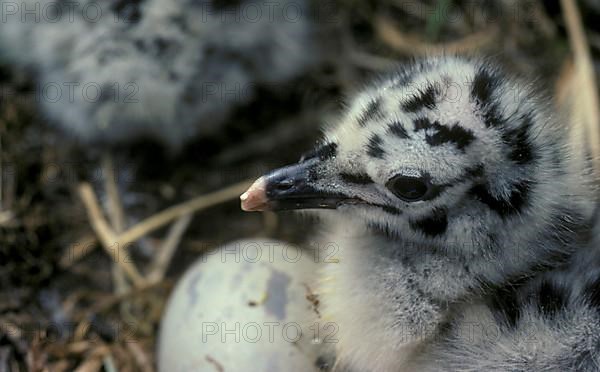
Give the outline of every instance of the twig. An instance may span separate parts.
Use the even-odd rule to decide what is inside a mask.
[[[104,185],[107,193],[108,215],[114,230],[117,234],[121,232],[125,229],[125,217],[116,181],[118,175],[115,171],[111,153],[104,153],[102,161],[102,165],[104,181]]]
[[[391,47],[404,54],[411,55],[435,55],[444,54],[463,53],[481,49],[492,44],[499,34],[499,28],[496,26],[491,26],[485,29],[466,36],[461,39],[447,43],[431,44],[410,35],[405,35],[396,28],[391,20],[384,16],[377,16],[375,23],[376,32],[381,39]]]
[[[89,234],[80,239],[75,243],[70,246],[62,255],[59,261],[59,266],[64,269],[70,268],[73,264],[85,257],[92,252],[93,252],[97,242],[97,238],[95,235]]]
[[[434,7],[430,6],[426,3],[422,2],[408,2],[404,0],[395,0],[391,2],[405,13],[411,17],[425,21],[428,15],[434,13]]]
[[[120,256],[120,253],[125,254],[124,249],[121,245],[115,234],[109,226],[103,216],[97,201],[94,191],[89,183],[82,183],[79,187],[79,195],[85,206],[91,226],[98,236],[101,243],[105,250],[111,257],[125,272],[136,286],[143,284],[144,280],[137,269],[132,263]],[[111,247],[117,247],[116,250]]]
[[[190,223],[192,218],[192,214],[185,214],[178,219],[171,227],[167,236],[159,251],[155,256],[149,270],[149,273],[146,277],[149,283],[159,282],[163,279],[166,272],[177,247],[178,247],[182,237]]]
[[[388,70],[392,68],[398,64],[398,62],[388,58],[380,56],[367,53],[362,51],[354,50],[350,50],[349,55],[353,63],[360,67],[365,68],[376,71],[383,71]]]
[[[134,241],[154,230],[157,229],[175,219],[187,214],[191,214],[200,210],[205,209],[224,202],[238,197],[242,193],[250,186],[253,181],[247,180],[219,190],[205,195],[199,196],[186,202],[171,207],[144,220],[126,231],[117,238],[117,242],[122,243],[126,243]]]
[[[100,371],[100,370],[102,366],[102,361],[100,357],[90,357],[87,359],[74,370],[76,372],[93,372]]]
[[[79,187],[79,193],[87,212],[90,223],[108,254],[117,262],[133,282],[136,287],[140,287],[146,282],[139,273],[136,267],[127,260],[119,259],[119,253],[127,254],[126,248],[129,243],[133,242],[173,220],[186,215],[190,215],[197,211],[222,203],[238,196],[249,187],[252,181],[247,180],[206,195],[200,196],[186,202],[171,207],[146,219],[117,236],[110,227],[101,213],[94,191],[89,183],[82,183]],[[120,248],[116,252],[110,248],[114,246]]]
[[[59,358],[65,358],[71,354],[81,354],[85,353],[93,346],[93,342],[89,340],[85,340],[81,341],[73,341],[67,344],[59,343],[52,344],[47,346],[46,351],[54,357]]]
[[[577,74],[576,68],[572,59],[569,58],[564,61],[558,78],[556,82],[555,93],[556,104],[561,113],[565,113],[565,117],[570,127],[570,135],[573,143],[580,144],[584,144],[584,148],[586,148],[587,139],[586,134],[588,128],[584,125],[583,110],[578,107],[582,103],[577,98],[579,90],[579,80]],[[587,155],[584,151],[580,155]]]
[[[89,308],[82,315],[77,318],[80,320],[85,320],[91,315],[101,313],[124,301],[146,293],[157,288],[168,288],[172,287],[172,282],[168,281],[161,281],[163,282],[149,283],[145,284],[137,288],[134,288],[125,293],[111,296],[107,298],[103,298],[99,301],[95,303]]]
[[[581,98],[581,112],[586,128],[586,135],[590,148],[596,173],[600,175],[600,102],[597,89],[594,69],[589,48],[583,28],[579,11],[574,0],[561,0],[561,5],[563,10],[570,41],[572,47],[579,80],[579,95]]]
[[[113,231],[117,234],[122,233],[125,228],[125,216],[116,180],[119,174],[115,169],[113,160],[110,152],[104,152],[102,159],[102,165],[105,191],[107,196],[107,213],[112,226]],[[112,268],[112,275],[115,293],[124,293],[128,291],[130,286],[123,271],[120,266],[113,263]],[[125,303],[121,303],[121,313],[129,312],[129,306]]]
[[[141,371],[152,372],[154,371],[154,367],[152,362],[138,343],[134,342],[125,342],[126,347],[127,347],[133,356],[134,360]]]

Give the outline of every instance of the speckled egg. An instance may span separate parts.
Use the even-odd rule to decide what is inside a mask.
[[[302,250],[283,242],[264,240],[246,240],[229,244],[202,257],[186,272],[171,295],[161,325],[158,347],[158,363],[160,371],[274,371],[318,371],[323,363],[317,342],[316,317],[318,301],[312,292],[313,280],[317,262],[309,250]]]

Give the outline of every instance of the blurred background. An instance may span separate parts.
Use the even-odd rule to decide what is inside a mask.
[[[319,139],[319,127],[334,122],[348,96],[376,77],[417,57],[447,53],[493,57],[515,73],[533,78],[553,97],[539,104],[551,104],[574,126],[576,135],[587,137],[591,156],[598,156],[598,96],[596,76],[600,68],[600,1],[512,0],[484,1],[434,0],[288,0],[260,1],[212,0],[87,0],[68,2],[0,0],[0,371],[153,371],[156,332],[168,294],[177,280],[196,257],[220,245],[241,238],[272,237],[307,246],[317,222],[290,214],[246,214],[240,211],[238,197],[254,178],[271,168],[295,161]]]

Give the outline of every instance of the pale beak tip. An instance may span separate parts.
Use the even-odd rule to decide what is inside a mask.
[[[266,194],[266,182],[263,176],[254,182],[247,191],[243,193],[240,197],[241,203],[241,209],[248,212],[255,211],[263,211],[267,209],[267,204],[268,200]]]

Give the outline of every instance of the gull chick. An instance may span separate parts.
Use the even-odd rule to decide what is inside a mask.
[[[265,174],[242,196],[242,208],[247,211],[311,209],[322,216],[325,241],[336,243],[339,263],[323,265],[315,274],[320,314],[337,325],[334,347],[322,349],[335,371],[595,371],[600,369],[600,257],[593,231],[596,199],[590,168],[581,143],[575,143],[565,123],[549,108],[549,100],[535,91],[529,82],[511,77],[490,61],[447,56],[422,60],[378,80],[355,97],[337,122],[327,128],[322,143],[295,164]]]

